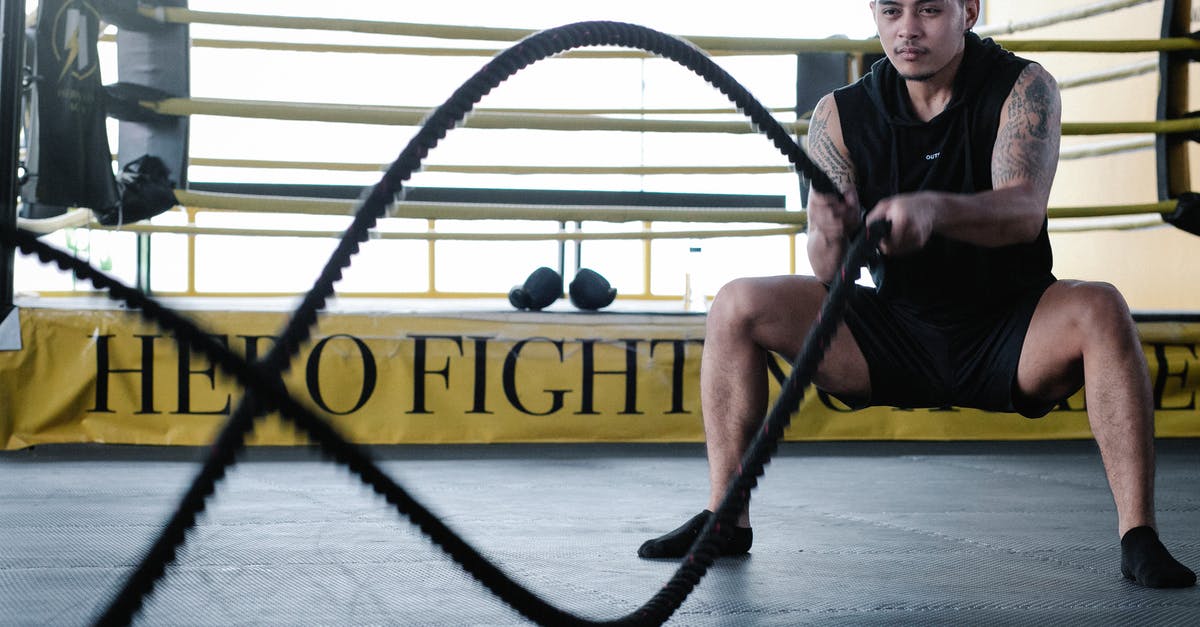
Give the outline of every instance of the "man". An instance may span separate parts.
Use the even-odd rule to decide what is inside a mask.
[[[669,534],[648,541],[638,550],[641,557],[681,557],[719,502],[767,406],[766,350],[794,358],[824,299],[850,236],[865,223],[890,219],[892,228],[871,268],[876,287],[855,289],[846,316],[815,377],[815,385],[856,407],[872,404],[912,407],[965,406],[1039,417],[1086,384],[1088,414],[1116,505],[1124,576],[1148,587],[1194,586],[1195,574],[1172,558],[1158,539],[1154,519],[1153,407],[1147,366],[1134,323],[1122,296],[1108,284],[1058,280],[1052,275],[1046,209],[1058,157],[1061,107],[1056,82],[1042,67],[1019,58],[970,32],[979,15],[979,0],[876,0],[870,4],[886,56],[862,80],[823,98],[815,109],[808,136],[811,157],[843,191],[844,200],[814,192],[809,204],[808,252],[815,275],[740,279],[721,289],[708,316],[701,380],[711,491],[708,509]],[[752,539],[748,506],[721,550],[726,555],[748,552]]]

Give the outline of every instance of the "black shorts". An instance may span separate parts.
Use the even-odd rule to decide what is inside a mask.
[[[1044,289],[1031,291],[1001,307],[954,317],[948,322],[932,322],[909,309],[881,299],[872,288],[855,285],[844,320],[868,363],[871,388],[870,399],[841,399],[854,407],[873,405],[913,408],[967,407],[999,412],[1015,412],[1031,418],[1042,417],[1060,401],[1038,402],[1016,398],[1015,386],[1017,369],[1029,323]]]

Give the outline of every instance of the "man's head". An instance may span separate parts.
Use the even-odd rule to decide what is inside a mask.
[[[873,0],[870,4],[885,53],[902,77],[911,81],[927,81],[943,75],[952,76],[958,66],[965,45],[963,36],[975,23],[979,16],[979,0]]]

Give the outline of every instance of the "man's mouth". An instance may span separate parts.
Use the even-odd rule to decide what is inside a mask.
[[[924,48],[913,46],[903,46],[895,49],[896,54],[901,58],[905,60],[911,61],[915,60],[927,52]]]

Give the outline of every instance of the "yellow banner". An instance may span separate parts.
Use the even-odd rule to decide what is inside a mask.
[[[294,397],[330,420],[347,438],[362,443],[461,443],[579,441],[702,441],[698,375],[704,328],[700,316],[516,313],[480,314],[326,314],[284,377]],[[8,450],[46,443],[84,442],[183,445],[207,445],[243,393],[208,360],[126,310],[21,309],[22,350],[0,352],[0,440]],[[872,439],[1042,439],[1090,437],[1082,392],[1041,420],[969,410],[909,410],[880,407],[854,412],[812,389],[786,436],[793,440]],[[1200,323],[1156,322],[1139,324],[1151,371],[1158,434],[1163,437],[1200,437],[1197,389],[1200,385]],[[192,317],[235,352],[255,359],[269,351],[286,314],[251,312],[192,312]],[[275,416],[260,422],[251,444],[290,445],[305,440]],[[772,380],[773,393],[788,364],[776,359]]]

